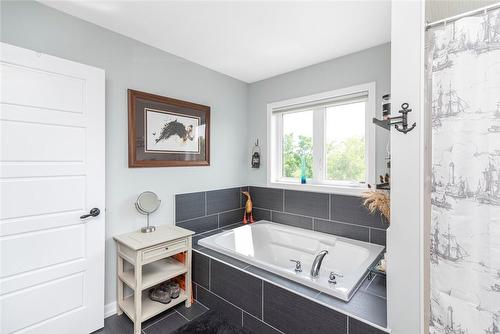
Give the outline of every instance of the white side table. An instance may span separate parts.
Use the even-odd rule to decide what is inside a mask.
[[[191,278],[192,236],[194,232],[182,228],[162,225],[157,227],[156,231],[151,233],[142,233],[138,231],[114,237],[117,247],[117,314],[125,313],[134,323],[134,334],[140,334],[142,322],[184,301],[186,306],[190,308],[192,299]],[[149,299],[149,288],[180,275],[184,275],[185,281],[185,289],[181,291],[180,296],[166,305]],[[124,284],[134,291],[133,295],[124,298]],[[184,252],[184,264],[178,261],[171,256]],[[124,270],[124,260],[134,266],[131,270]]]

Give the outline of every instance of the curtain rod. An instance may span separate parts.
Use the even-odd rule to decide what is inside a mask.
[[[500,8],[500,2],[490,5],[474,10],[470,11],[454,16],[444,19],[436,21],[429,23],[427,23],[426,28],[426,30],[432,27],[434,27],[443,24],[455,21],[461,18],[473,15],[482,12],[486,12],[493,9]]]

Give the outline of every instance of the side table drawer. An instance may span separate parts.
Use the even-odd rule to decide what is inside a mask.
[[[166,243],[165,243],[149,248],[142,250],[142,261],[147,262],[159,259],[165,256],[183,248],[187,247],[187,239],[184,239]]]

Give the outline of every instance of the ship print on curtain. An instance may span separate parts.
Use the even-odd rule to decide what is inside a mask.
[[[432,113],[432,214],[430,244],[431,307],[430,324],[430,333],[463,334],[489,334],[500,333],[500,105],[500,9],[470,16],[430,29],[427,34],[427,110]]]

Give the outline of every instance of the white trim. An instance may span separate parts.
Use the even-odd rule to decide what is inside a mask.
[[[370,89],[372,88],[374,93],[375,86],[375,82],[371,82],[362,84],[334,90],[324,92],[301,97],[289,99],[275,102],[267,104],[268,110],[275,110],[289,106],[299,104],[312,103],[319,100],[324,100],[339,96],[352,94],[356,92],[368,91],[370,93]]]
[[[109,303],[104,305],[104,318],[108,318],[109,317],[117,314],[117,302],[115,301]],[[124,298],[128,298],[134,295],[132,294],[134,293],[130,293],[126,295],[124,295]]]
[[[376,183],[376,133],[371,119],[375,117],[376,107],[376,82],[371,82],[363,84],[287,100],[270,103],[267,106],[267,186],[278,188],[324,192],[359,196],[368,187],[364,184],[350,186],[334,181],[327,181],[325,177],[326,168],[324,156],[324,145],[313,145],[314,167],[315,174],[313,180],[308,180],[308,184],[298,184],[295,180],[282,177],[282,155],[282,145],[283,121],[279,118],[283,113],[296,111],[286,111],[294,106],[303,106],[307,110],[307,104],[312,104],[321,100],[327,101],[338,97],[352,95],[357,93],[366,92],[365,129],[365,158],[367,163],[366,174],[366,184],[372,184]],[[324,141],[325,129],[325,109],[316,107],[313,111],[313,142]],[[279,114],[274,113],[278,110]]]
[[[317,172],[314,178],[315,183],[322,184],[325,180],[326,163],[324,153],[324,145],[315,145],[314,143],[319,143],[324,141],[325,135],[325,131],[326,123],[325,125],[326,113],[324,108],[314,108],[313,113],[313,171]]]
[[[417,334],[425,334],[429,332],[429,262],[428,258],[429,248],[429,195],[430,171],[428,161],[430,147],[426,146],[429,125],[426,121],[424,98],[424,73],[425,1],[402,2],[393,0],[391,10],[392,14],[391,31],[391,97],[393,106],[399,107],[403,103],[408,103],[413,111],[409,116],[409,123],[417,122],[416,128],[407,134],[391,130],[391,225],[387,230],[387,323],[394,333]],[[398,108],[394,108],[391,115],[395,116]]]
[[[117,305],[116,301],[104,305],[104,318],[107,318],[116,314],[117,312]]]
[[[336,185],[318,184],[310,184],[312,183],[302,184],[295,182],[276,181],[274,182],[270,182],[266,185],[270,188],[277,188],[282,189],[304,191],[325,193],[334,194],[356,196],[361,196],[361,194],[370,189],[366,186],[353,187]]]
[[[364,85],[367,87],[368,97],[366,105],[365,124],[365,155],[368,161],[366,182],[370,184],[376,184],[376,137],[375,126],[372,122],[372,119],[376,117],[376,82],[372,82]]]

